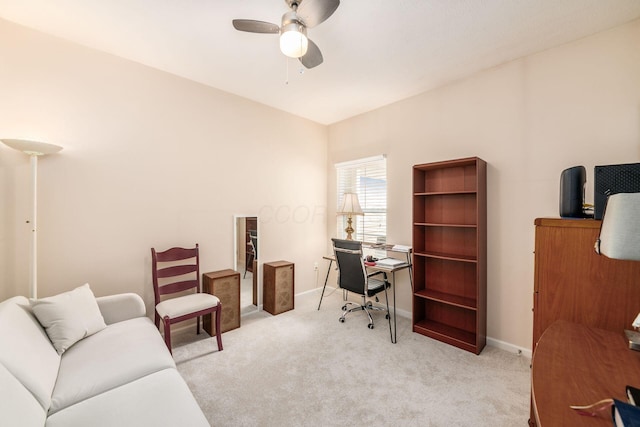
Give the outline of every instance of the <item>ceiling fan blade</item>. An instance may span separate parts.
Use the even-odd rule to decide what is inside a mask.
[[[303,56],[299,58],[300,62],[308,69],[314,68],[319,65],[323,62],[323,57],[321,52],[316,44],[312,40],[308,39],[308,46],[307,53]]]
[[[262,21],[242,19],[235,19],[231,22],[236,30],[254,33],[274,33],[276,34],[280,32],[280,29],[278,25],[271,23]]]
[[[323,22],[333,14],[340,4],[340,0],[302,0],[301,3],[296,12],[298,16],[304,23],[306,27],[311,28]]]

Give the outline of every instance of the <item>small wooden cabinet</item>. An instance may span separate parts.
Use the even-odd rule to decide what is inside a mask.
[[[290,310],[294,309],[294,264],[287,261],[278,261],[263,264],[263,306],[264,310],[274,315]]]
[[[218,297],[222,305],[222,310],[220,322],[221,328],[221,333],[240,327],[240,274],[234,270],[228,269],[227,270],[205,273],[202,275],[203,292],[209,293]],[[215,334],[215,324],[212,320],[212,316],[210,314],[203,316],[203,326],[206,332],[213,337]]]
[[[413,331],[447,343],[477,354],[481,352],[486,343],[486,162],[476,157],[463,159],[415,165],[413,171],[413,281],[414,285],[413,306]]]

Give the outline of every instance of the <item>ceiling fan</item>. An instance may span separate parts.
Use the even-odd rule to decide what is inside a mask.
[[[284,0],[291,10],[282,15],[281,26],[268,22],[244,19],[234,19],[232,22],[235,29],[240,31],[256,33],[280,34],[280,49],[284,55],[298,59],[308,69],[318,66],[323,62],[322,54],[316,44],[306,37],[307,28],[313,28],[328,19],[335,11],[340,4],[340,0]]]

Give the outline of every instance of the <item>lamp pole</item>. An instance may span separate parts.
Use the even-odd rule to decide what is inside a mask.
[[[55,145],[41,142],[17,139],[2,139],[2,142],[6,145],[17,150],[21,151],[30,156],[31,188],[31,194],[32,198],[31,205],[31,217],[27,222],[31,227],[30,258],[29,262],[30,274],[29,278],[30,298],[37,298],[37,177],[38,157],[43,155],[55,153],[63,149],[62,147]]]

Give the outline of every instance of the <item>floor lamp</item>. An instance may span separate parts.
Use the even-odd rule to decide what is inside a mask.
[[[30,156],[31,176],[31,184],[32,208],[31,219],[27,222],[31,224],[30,270],[30,298],[37,298],[37,169],[38,157],[44,155],[51,154],[61,151],[62,147],[56,145],[34,141],[15,139],[2,139],[1,141],[6,145],[14,149],[21,151]]]

